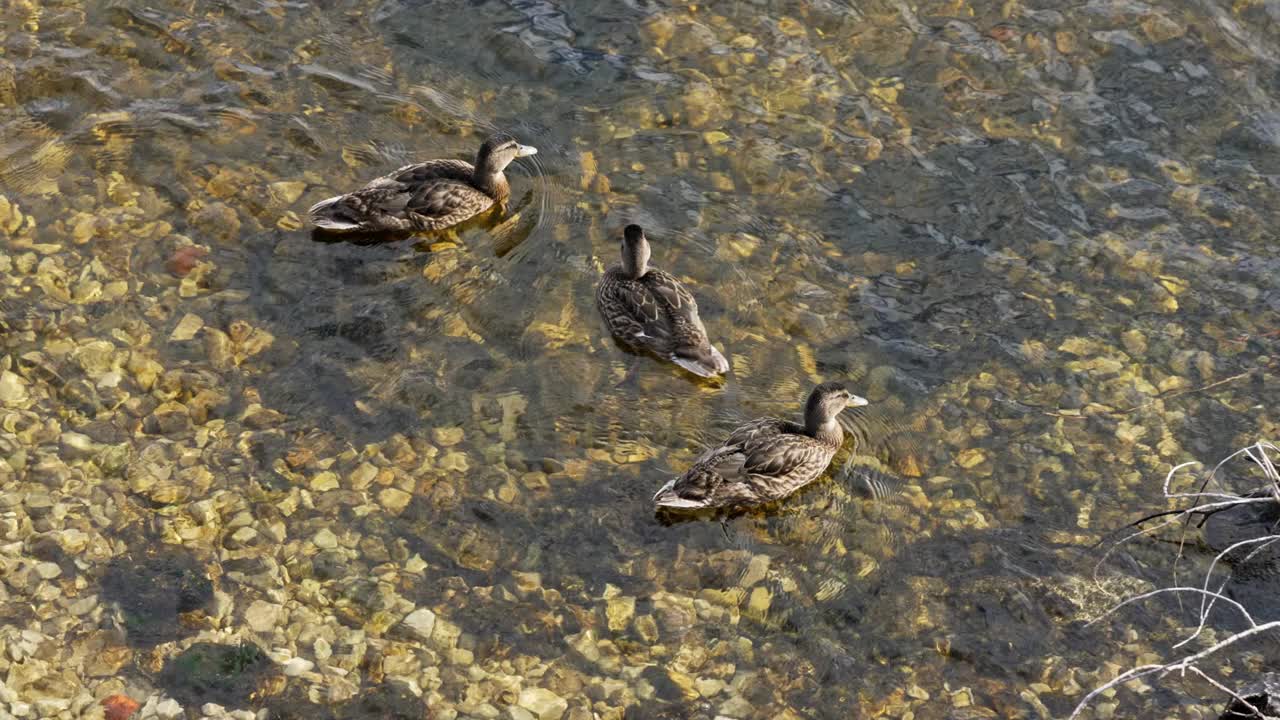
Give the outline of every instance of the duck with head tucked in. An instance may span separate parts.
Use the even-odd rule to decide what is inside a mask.
[[[866,399],[852,394],[839,383],[829,382],[814,387],[807,400],[803,425],[775,418],[760,418],[739,426],[724,442],[703,452],[683,475],[671,480],[655,494],[654,501],[659,508],[690,509],[752,506],[784,498],[815,479],[825,471],[843,442],[844,435],[836,416],[846,408],[867,405]]]
[[[610,331],[619,342],[635,351],[649,353],[670,361],[701,377],[715,377],[729,371],[728,360],[710,343],[693,296],[682,284],[669,274],[648,264],[651,252],[647,237],[640,226],[632,224],[625,227],[622,243],[621,262],[606,271],[597,288],[597,306]]]
[[[536,148],[522,145],[509,135],[500,133],[489,137],[478,151],[475,165],[459,160],[440,159],[406,166],[370,182],[356,191],[324,200],[312,206],[309,211],[313,224],[319,229],[334,233],[366,233],[440,230],[457,224],[497,206],[504,206],[510,194],[510,187],[503,170],[516,158],[537,154]]]

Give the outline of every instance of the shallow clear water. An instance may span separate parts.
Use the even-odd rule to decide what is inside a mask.
[[[1150,651],[1166,607],[1145,605],[1088,628],[1080,621],[1122,596],[1088,588],[1105,534],[1161,505],[1159,484],[1172,464],[1214,460],[1274,431],[1275,218],[1280,192],[1280,4],[1200,1],[1052,3],[640,2],[25,2],[0,10],[0,156],[3,364],[21,393],[0,383],[7,550],[19,568],[43,537],[57,540],[61,576],[9,582],[0,617],[48,637],[47,659],[71,666],[67,692],[161,694],[163,660],[221,630],[318,665],[245,701],[255,709],[277,696],[332,706],[387,678],[408,681],[439,717],[484,717],[520,701],[521,688],[545,687],[568,701],[566,716],[775,717],[1036,717],[1065,715],[1084,692]],[[651,493],[736,421],[764,413],[794,416],[812,384],[838,378],[870,399],[852,464],[766,511],[678,523],[653,515]],[[373,246],[315,240],[301,220],[308,205],[418,158],[467,157],[496,129],[540,149],[514,166],[511,216],[448,236]],[[603,334],[592,288],[628,221],[648,228],[656,264],[688,282],[734,370],[724,383],[699,383],[670,366],[629,357]],[[55,599],[97,594],[111,559],[181,547],[209,569],[222,599],[157,650],[129,650],[110,672],[81,671],[64,655],[113,622],[109,605],[75,616]],[[1149,696],[1121,691],[1119,712],[1209,713],[1176,685]],[[416,606],[458,626],[461,644],[405,636],[398,622]],[[1150,581],[1173,553],[1157,543],[1103,570]],[[896,477],[899,494],[867,498],[857,467]],[[255,602],[285,608],[275,625],[248,620]],[[64,542],[68,527],[89,534],[91,550]]]

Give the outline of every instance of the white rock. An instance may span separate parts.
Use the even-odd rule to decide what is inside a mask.
[[[16,717],[21,718],[29,716],[32,709],[30,704],[24,702],[16,701],[10,704],[9,709],[10,713]]]
[[[417,638],[424,641],[430,641],[436,622],[436,614],[429,609],[425,608],[418,608],[403,619],[402,623]]]
[[[507,712],[509,720],[535,720],[534,716],[528,711],[518,706],[507,706]]]
[[[314,663],[303,658],[295,657],[283,664],[283,671],[286,676],[296,677],[311,671],[314,667]]]
[[[533,714],[539,720],[559,720],[567,710],[568,702],[546,688],[524,688],[519,694],[517,705]]]
[[[34,703],[37,714],[42,718],[56,716],[71,707],[71,700],[62,698],[44,698],[38,700]]]
[[[70,431],[64,431],[61,436],[61,442],[64,448],[68,450],[80,453],[91,453],[97,449],[96,444],[86,435]]]
[[[332,656],[332,648],[330,643],[325,638],[321,637],[316,639],[313,645],[313,649],[317,660],[324,661],[328,659]]]
[[[281,606],[256,599],[245,612],[244,619],[251,629],[257,632],[266,633],[271,632],[276,628],[281,610]]]
[[[222,706],[215,703],[206,703],[201,708],[202,714],[208,717],[217,717],[225,714],[225,708]]]
[[[157,716],[165,720],[175,720],[183,715],[183,708],[179,703],[171,698],[157,704],[155,708],[155,712]]]
[[[739,695],[734,695],[722,703],[717,709],[718,714],[727,716],[733,718],[746,718],[754,716],[754,708],[746,699]]]
[[[14,373],[9,371],[5,371],[0,374],[0,403],[13,404],[21,403],[27,399],[26,383],[21,377]]]
[[[331,549],[336,548],[338,544],[336,536],[329,529],[325,528],[317,532],[313,538],[313,543],[318,547],[322,549]]]

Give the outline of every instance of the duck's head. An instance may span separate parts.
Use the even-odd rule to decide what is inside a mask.
[[[632,278],[639,278],[647,272],[647,266],[651,253],[649,243],[644,231],[639,225],[631,224],[624,228],[621,253],[623,270]]]
[[[486,175],[494,175],[502,172],[515,158],[533,155],[537,153],[537,149],[531,146],[522,145],[511,135],[504,133],[499,133],[488,138],[478,152],[475,166],[478,171]]]
[[[815,387],[810,394],[806,406],[805,414],[806,426],[811,427],[825,425],[834,421],[837,415],[846,408],[863,406],[869,404],[866,399],[851,393],[840,382],[826,382]]]

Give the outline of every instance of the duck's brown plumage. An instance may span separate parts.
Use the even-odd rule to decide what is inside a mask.
[[[666,272],[647,265],[649,251],[647,238],[638,226],[632,225],[625,229],[623,247],[623,263],[609,267],[597,287],[597,306],[612,335],[625,345],[637,351],[648,352],[673,362],[702,377],[712,377],[728,371],[729,365],[723,355],[710,343],[693,295],[678,281]]]
[[[850,394],[839,384],[827,383],[815,388],[808,398],[804,425],[775,418],[760,418],[741,425],[721,444],[702,453],[684,474],[671,480],[655,494],[654,501],[660,507],[689,509],[756,505],[786,497],[821,475],[841,446],[843,433],[835,418],[845,406],[866,404],[866,400]]]
[[[510,194],[510,187],[503,171],[514,157],[535,154],[535,149],[520,145],[508,135],[500,134],[488,139],[478,152],[476,165],[458,160],[435,160],[406,166],[370,182],[358,190],[319,202],[309,209],[313,225],[326,231],[353,233],[438,230],[455,225],[497,206],[504,206]]]

